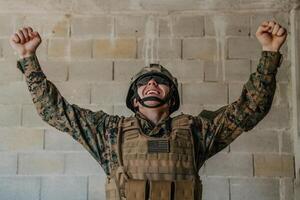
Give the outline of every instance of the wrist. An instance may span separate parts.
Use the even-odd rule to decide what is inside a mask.
[[[275,52],[279,52],[279,49],[278,48],[274,48],[265,46],[262,46],[262,51],[266,51]]]
[[[21,59],[27,58],[35,54],[35,52],[27,52],[29,53],[20,54],[19,57]]]

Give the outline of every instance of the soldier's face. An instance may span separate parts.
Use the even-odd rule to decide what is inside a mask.
[[[138,85],[138,91],[137,89],[138,94],[142,99],[146,97],[150,97],[151,96],[156,97],[160,99],[164,99],[168,94],[170,90],[169,85],[163,83],[159,84],[155,79],[150,79],[147,83],[147,84],[142,85]],[[150,106],[154,106],[158,104],[159,104],[159,102],[154,100],[152,101],[146,101],[145,104]],[[136,102],[135,101],[136,106],[142,106],[140,105],[136,105],[138,104],[140,103]]]

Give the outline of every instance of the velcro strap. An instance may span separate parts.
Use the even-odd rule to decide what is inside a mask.
[[[194,200],[194,181],[190,180],[179,180],[175,181],[175,200]]]
[[[171,186],[172,182],[170,181],[151,181],[150,184],[150,199],[153,200],[171,200]]]
[[[135,180],[129,179],[127,183],[125,185],[125,190],[126,200],[145,200],[146,198],[146,191],[145,193],[146,187],[146,180]]]

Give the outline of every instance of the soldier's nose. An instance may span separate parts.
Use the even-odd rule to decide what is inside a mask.
[[[158,85],[156,81],[153,79],[149,80],[149,81],[147,85],[152,85],[157,86]]]

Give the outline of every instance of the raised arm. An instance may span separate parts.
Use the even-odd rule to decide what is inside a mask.
[[[76,105],[68,103],[64,97],[60,93],[54,84],[47,79],[41,68],[36,55],[35,54],[37,48],[42,41],[38,32],[33,32],[32,28],[28,27],[20,30],[11,36],[10,41],[11,46],[16,50],[20,57],[17,66],[24,74],[29,91],[31,94],[33,101],[38,113],[45,122],[59,130],[68,133],[88,150],[98,162],[103,163],[107,162],[103,155],[107,149],[104,148],[108,145],[105,145],[106,141],[104,134],[108,125],[111,120],[118,121],[119,117],[110,116],[102,111],[96,112],[81,108]]]
[[[213,112],[205,110],[198,115],[198,120],[201,124],[202,134],[200,135],[203,153],[207,159],[227,146],[244,131],[249,131],[260,121],[264,118],[269,111],[272,103],[276,87],[276,77],[277,69],[281,63],[281,55],[279,51],[287,36],[286,30],[276,23],[271,21],[272,22],[263,22],[256,32],[256,36],[262,46],[263,51],[255,73],[251,74],[249,80],[244,84],[240,98],[236,101]]]

